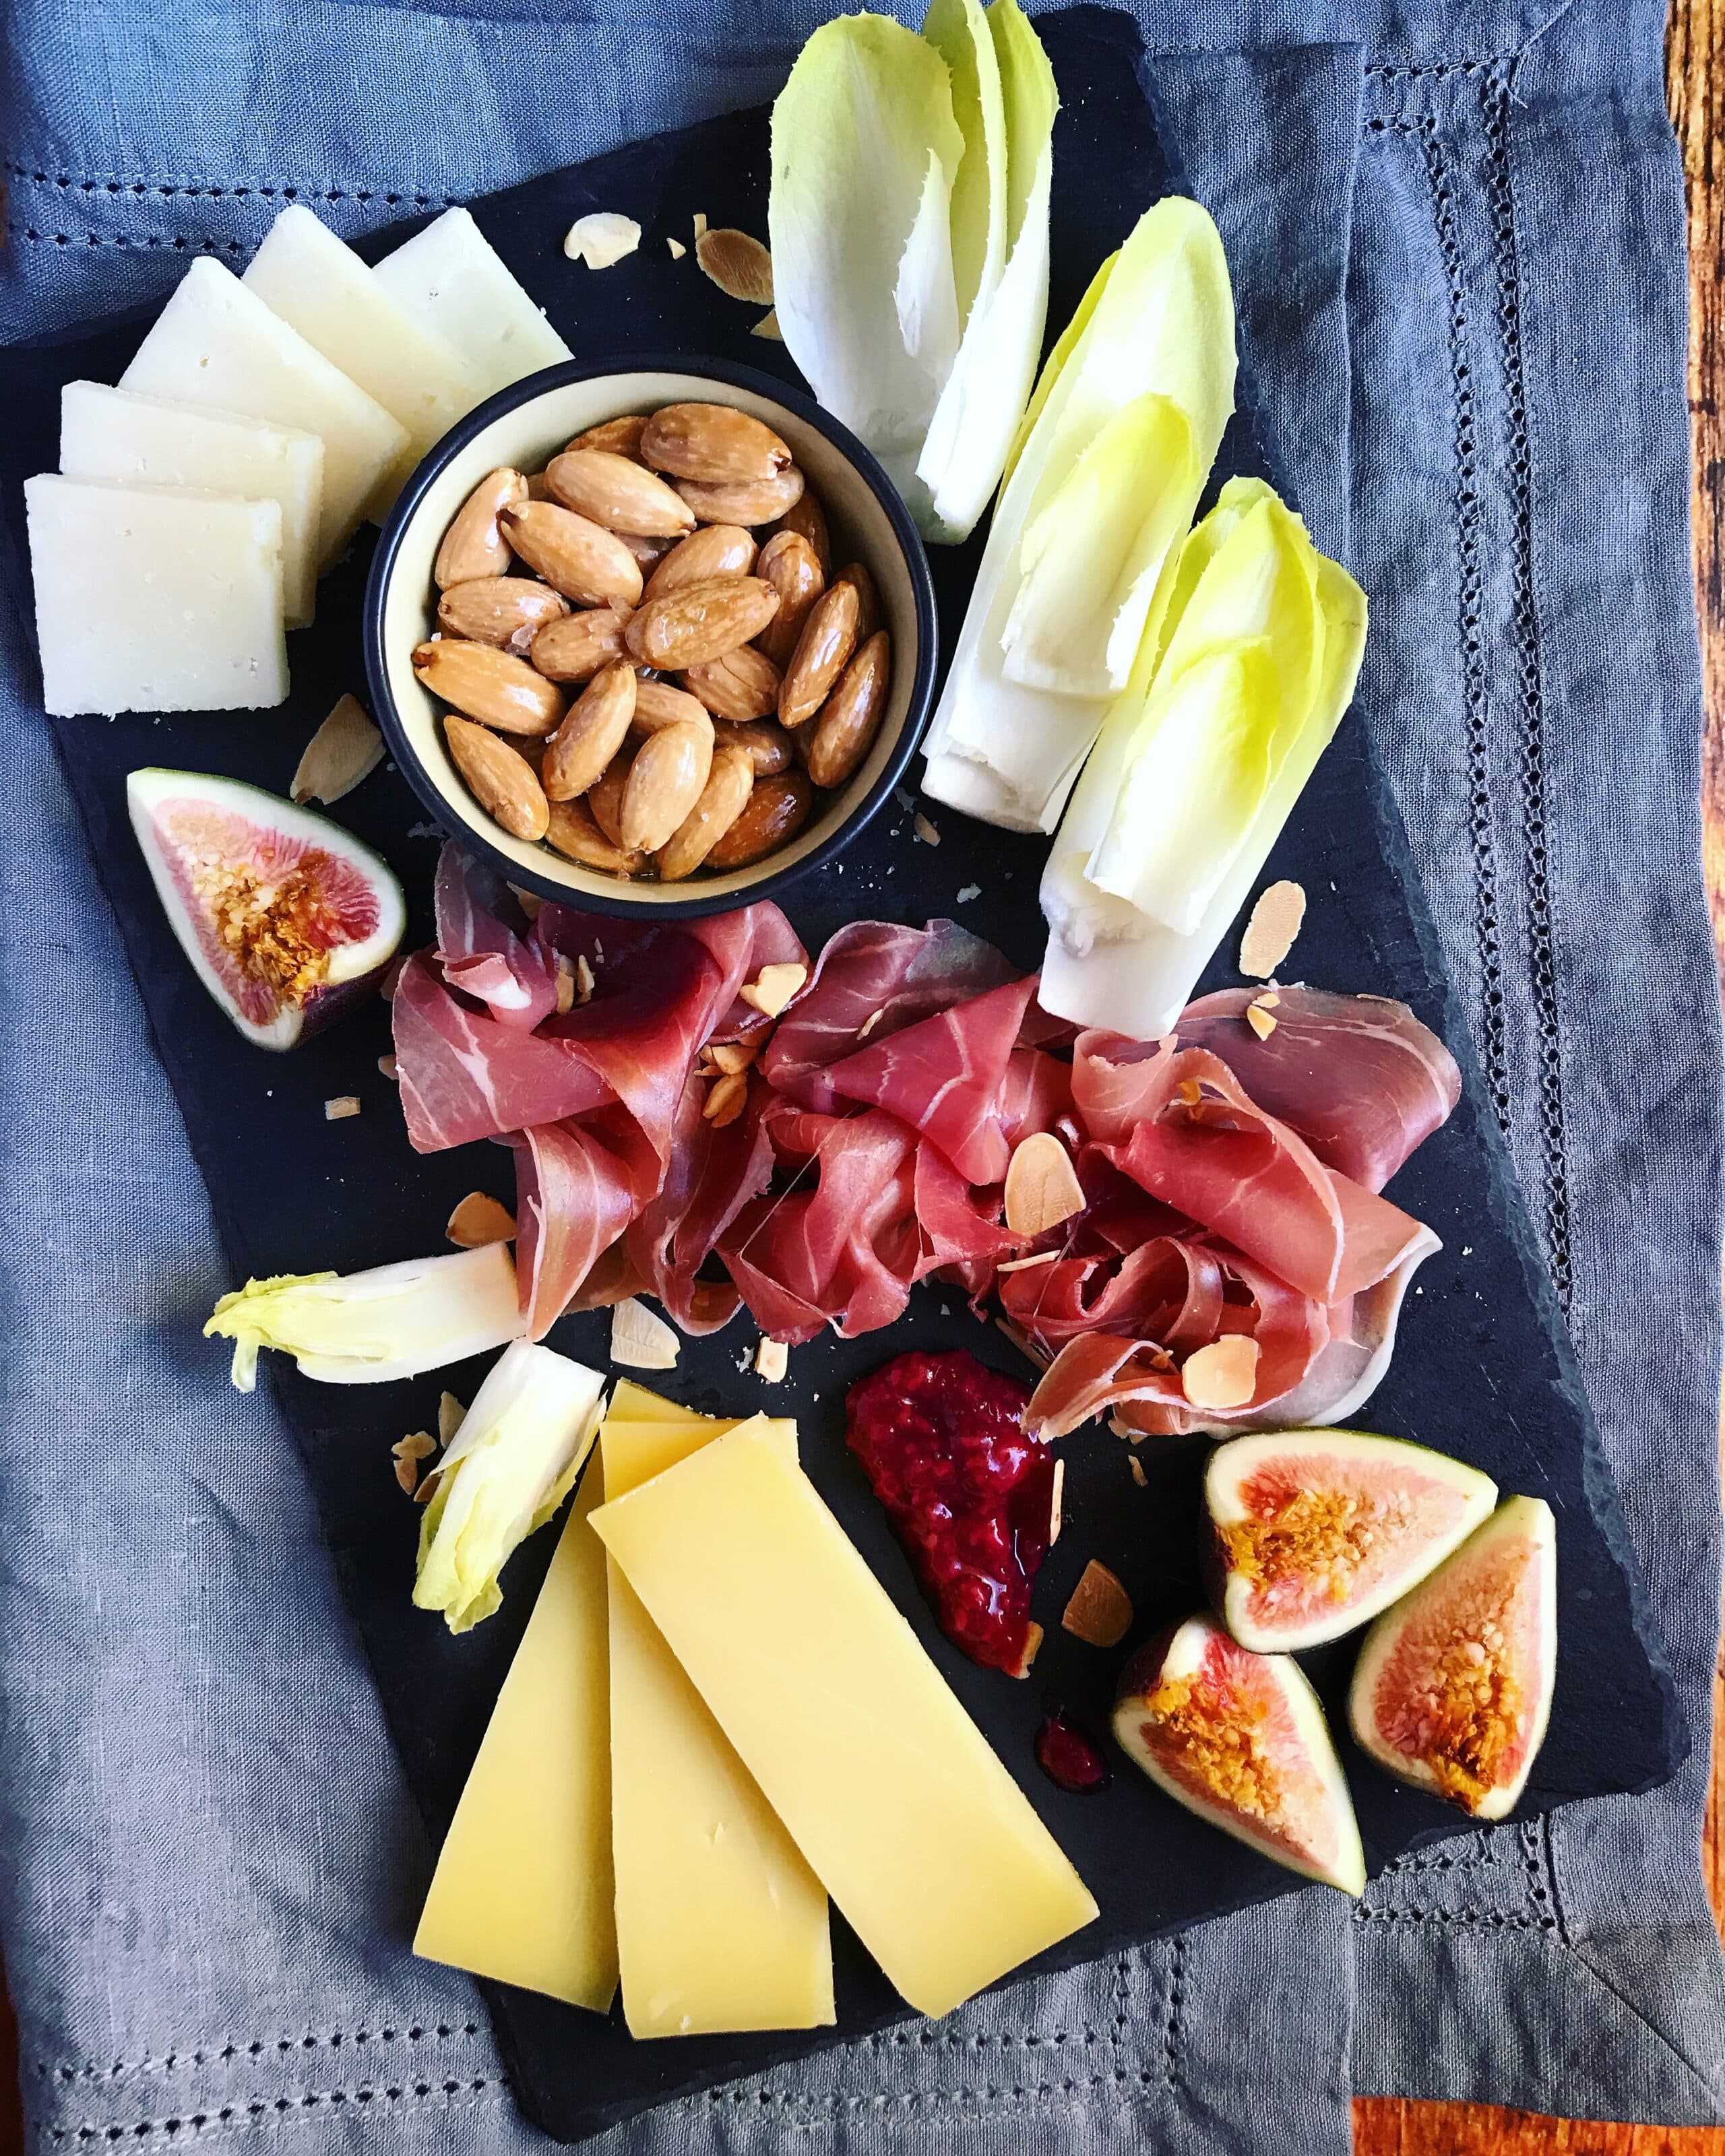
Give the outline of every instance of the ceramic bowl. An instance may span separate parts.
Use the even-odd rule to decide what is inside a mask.
[[[398,765],[434,819],[468,851],[492,863],[514,884],[584,910],[675,918],[717,911],[783,894],[795,880],[819,871],[857,840],[901,779],[927,725],[934,686],[936,634],[933,590],[923,547],[901,500],[874,457],[848,430],[798,391],[747,369],[697,359],[650,359],[593,364],[578,361],[533,375],[480,406],[429,453],[400,495],[378,543],[367,595],[363,638],[374,711]],[[574,436],[603,421],[687,400],[726,403],[763,420],[785,440],[826,509],[835,567],[859,559],[872,572],[893,644],[893,675],[888,708],[868,756],[845,787],[819,798],[807,824],[784,849],[746,868],[669,884],[620,880],[566,859],[546,845],[516,839],[495,824],[472,796],[449,755],[440,721],[447,708],[418,683],[410,654],[437,627],[432,564],[448,525],[480,479],[501,465],[536,472]]]

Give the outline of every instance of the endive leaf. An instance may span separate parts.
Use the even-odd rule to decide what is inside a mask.
[[[953,115],[963,140],[963,151],[952,181],[951,194],[951,245],[956,311],[960,324],[967,321],[979,296],[993,293],[1004,263],[1007,223],[1007,131],[1000,70],[988,21],[979,0],[932,0],[921,33],[947,64]]]
[[[1039,993],[1045,1008],[1062,1017],[1150,1039],[1169,1029],[1243,901],[1352,697],[1363,650],[1368,613],[1363,593],[1345,572],[1316,552],[1299,520],[1257,482],[1233,486],[1182,549],[1159,650],[1146,650],[1113,708],[1055,839],[1044,875],[1041,896],[1051,932]]]
[[[952,260],[951,194],[966,146],[953,111],[947,64],[933,46],[898,23],[865,13],[826,23],[807,41],[773,110],[770,224],[777,315],[788,348],[826,407],[864,438],[901,487],[909,485],[939,393],[957,346],[959,324]]]
[[[963,304],[966,288],[961,268],[959,288],[965,324],[961,346],[932,418],[917,469],[931,503],[923,529],[934,539],[954,542],[968,537],[995,489],[1034,381],[1045,323],[1049,274],[1049,208],[1052,179],[1052,132],[1059,100],[1045,53],[1015,0],[995,0],[984,19],[999,69],[1006,151],[989,228],[991,242],[998,231],[1001,246],[988,259],[973,302]],[[955,263],[963,247],[959,201],[954,195]],[[929,35],[944,0],[939,0],[924,30]],[[955,98],[963,105],[958,72],[954,68]],[[973,0],[967,0],[971,17],[981,18]],[[968,149],[964,171],[975,162]]]
[[[1213,223],[1198,203],[1170,198],[1147,213],[1086,299],[1079,333],[1056,349],[1035,400],[1036,418],[1003,491],[942,700],[927,742],[926,790],[957,807],[1016,829],[1052,829],[1131,660],[1127,646],[1148,629],[1168,587],[1137,547],[1161,537],[1172,585],[1173,546],[1188,526],[1232,406],[1235,362],[1232,305],[1224,255]],[[1135,604],[1096,607],[1090,615],[1086,645],[1066,640],[1056,664],[1009,649],[1026,640],[1034,595],[1019,608],[1020,590],[1042,557],[1034,548],[1027,565],[1024,542],[1097,440],[1124,411],[1149,396],[1177,408],[1187,427],[1188,454],[1171,456],[1166,431],[1145,425],[1125,484],[1107,487],[1122,526],[1088,542],[1139,571],[1128,585]]]
[[[438,1485],[422,1516],[413,1601],[418,1607],[442,1611],[451,1632],[462,1633],[501,1606],[501,1570],[521,1541],[555,1515],[588,1457],[600,1422],[603,1379],[596,1373],[542,1346],[516,1340],[489,1373],[437,1468]]]
[[[1097,433],[1053,496],[1029,523],[1020,548],[1020,580],[1002,637],[1007,680],[1071,696],[1104,697],[1123,689],[1146,630],[1157,587],[1183,533],[1200,479],[1190,424],[1178,403],[1149,392],[1117,412]]]
[[[420,1373],[499,1347],[522,1331],[514,1264],[507,1244],[499,1243],[383,1266],[342,1277],[331,1271],[254,1280],[219,1301],[203,1332],[234,1339],[233,1382],[240,1390],[254,1389],[259,1349],[268,1348],[293,1354],[303,1375],[327,1383],[379,1383]]]

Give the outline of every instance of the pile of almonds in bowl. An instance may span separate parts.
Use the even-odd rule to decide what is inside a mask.
[[[588,429],[532,476],[507,468],[488,474],[451,521],[435,559],[439,630],[412,653],[417,679],[449,709],[443,721],[450,755],[479,803],[506,832],[615,877],[672,881],[750,866],[787,845],[809,819],[818,793],[844,786],[866,757],[889,703],[892,654],[873,578],[860,562],[832,575],[826,516],[783,441],[760,419],[721,403],[682,403]]]

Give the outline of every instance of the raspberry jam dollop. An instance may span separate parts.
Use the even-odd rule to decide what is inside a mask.
[[[1021,1421],[1029,1389],[986,1367],[966,1350],[937,1353],[911,1352],[898,1356],[852,1387],[847,1399],[847,1443],[864,1466],[947,1637],[980,1665],[1021,1674],[1029,1635],[1030,1586],[1049,1548],[1054,1462],[1048,1448],[1027,1437]]]
[[[1106,1786],[1111,1779],[1111,1768],[1099,1746],[1061,1710],[1048,1715],[1039,1727],[1034,1743],[1034,1757],[1045,1774],[1062,1789],[1076,1794],[1096,1794]]]

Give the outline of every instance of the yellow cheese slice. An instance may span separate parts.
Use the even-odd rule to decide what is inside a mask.
[[[706,1416],[670,1401],[631,1380],[621,1379],[615,1383],[607,1412],[607,1423],[644,1422],[663,1422],[718,1427],[717,1419]]]
[[[845,1917],[908,2003],[939,2016],[1097,1915],[1091,1894],[806,1477],[782,1457],[757,1418],[596,1512],[594,1527],[757,1784]]]
[[[613,1819],[617,1930],[625,2020],[635,2038],[810,2026],[835,2020],[827,1897],[614,1562],[608,1569]],[[685,1422],[608,1422],[600,1437],[608,1492],[633,1490],[713,1440],[731,1424],[693,1416]],[[795,1466],[796,1424],[787,1420],[763,1425],[764,1439]]]
[[[416,1954],[601,2012],[608,2011],[619,1983],[611,1856],[605,1556],[588,1523],[603,1494],[600,1463],[591,1460],[448,1833],[413,1943]]]

